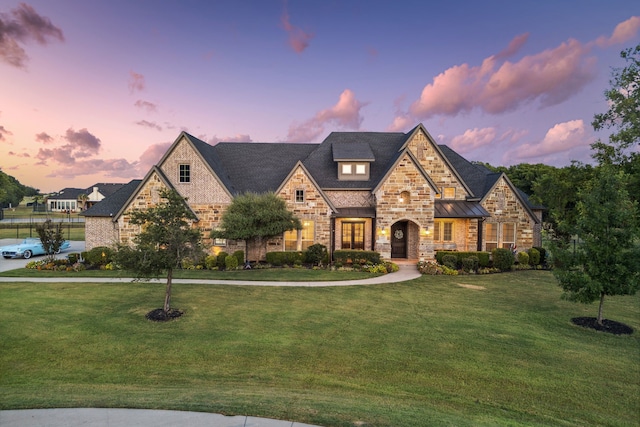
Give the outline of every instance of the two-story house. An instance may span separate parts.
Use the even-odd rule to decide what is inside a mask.
[[[493,173],[484,167],[471,163],[446,146],[437,144],[421,123],[408,133],[392,132],[333,132],[320,144],[278,143],[219,143],[212,146],[184,132],[180,134],[166,153],[142,180],[133,181],[86,212],[86,248],[130,241],[140,229],[129,223],[129,212],[159,203],[158,189],[173,188],[182,195],[198,218],[196,226],[202,229],[205,237],[219,225],[222,215],[235,196],[247,192],[274,192],[284,199],[289,209],[302,220],[303,229],[290,231],[268,242],[266,251],[301,250],[316,242],[326,245],[330,251],[345,249],[376,250],[385,258],[432,259],[436,250],[445,249],[464,251],[489,250],[499,247],[526,249],[541,244],[541,208],[531,204],[526,195],[514,187],[505,174]],[[243,242],[218,240],[209,242],[214,251],[244,249]],[[264,253],[247,254],[250,260],[264,259]]]

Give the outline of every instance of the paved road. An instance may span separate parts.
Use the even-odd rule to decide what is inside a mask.
[[[42,256],[35,256],[28,260],[22,259],[5,259],[0,256],[0,272],[21,268],[25,266],[29,261],[42,259]],[[68,253],[77,252],[81,252],[85,250],[85,241],[70,241],[70,248],[57,256],[57,258],[65,258]],[[19,243],[24,239],[0,239],[0,247]]]
[[[192,412],[122,409],[86,408],[71,408],[67,409],[41,409],[0,411],[0,427],[126,427],[130,426],[145,427],[173,427],[177,425],[198,427],[321,427],[296,422],[243,416],[230,417],[218,414]],[[174,279],[174,283],[193,283],[256,286],[301,286],[310,287],[333,286],[351,286],[401,282],[418,278],[420,274],[413,263],[401,265],[398,272],[368,279],[326,282],[268,282],[246,281]],[[38,278],[38,282],[59,282],[63,280],[71,282],[127,282],[133,279],[77,278],[62,279],[58,278],[46,279]],[[5,260],[0,257],[0,272],[23,267],[29,261],[21,260]],[[84,250],[84,242],[72,242],[70,252],[79,252]],[[17,281],[34,282],[33,278],[0,278],[0,281]],[[13,243],[16,239],[0,239],[0,246]],[[67,256],[61,253],[61,257]]]

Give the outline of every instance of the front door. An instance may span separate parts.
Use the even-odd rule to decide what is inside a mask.
[[[391,258],[407,258],[407,221],[404,222],[399,222],[392,225],[391,232]]]

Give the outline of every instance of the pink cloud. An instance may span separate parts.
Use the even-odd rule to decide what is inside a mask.
[[[521,161],[534,158],[543,158],[562,153],[581,146],[588,146],[592,142],[590,137],[587,133],[583,120],[572,120],[567,122],[557,124],[548,130],[543,140],[537,143],[529,143],[523,144],[510,150],[505,153],[505,158],[515,158]]]
[[[35,157],[39,160],[38,164],[46,165],[48,161],[53,161],[61,165],[75,165],[77,159],[90,157],[99,153],[101,147],[101,143],[100,139],[93,135],[85,128],[76,132],[71,128],[66,131],[64,138],[69,142],[64,145],[52,148],[40,148]]]
[[[41,133],[36,134],[36,140],[37,142],[41,142],[45,144],[51,143],[53,142],[53,138],[45,132],[41,132]]]
[[[607,47],[612,45],[625,43],[633,38],[637,34],[640,29],[640,16],[634,16],[617,25],[610,37],[601,36],[594,42],[601,47]]]
[[[496,129],[492,127],[479,129],[477,128],[467,130],[461,135],[452,138],[450,145],[455,150],[462,153],[491,144],[496,138],[497,133]]]
[[[282,26],[289,35],[289,44],[296,53],[302,53],[309,45],[310,40],[315,36],[311,33],[304,32],[301,28],[295,26],[290,23],[289,13],[288,12],[286,2],[285,7],[281,18],[281,22]]]
[[[28,57],[25,50],[18,44],[33,40],[42,45],[47,45],[50,39],[56,39],[60,41],[64,41],[64,36],[62,30],[54,25],[49,19],[38,14],[33,7],[22,2],[18,7],[14,9],[8,14],[4,13],[0,13],[0,58],[9,64],[19,68],[25,68]]]
[[[130,74],[128,86],[131,93],[144,90],[145,86],[145,79],[144,75],[132,71],[128,72]]]
[[[171,141],[166,143],[159,143],[150,145],[146,150],[142,153],[138,162],[138,170],[140,176],[144,176],[162,157],[170,147],[172,145]]]
[[[12,135],[12,132],[11,132],[4,127],[5,126],[0,125],[0,141],[5,141],[7,135]]]
[[[146,120],[142,120],[134,123],[140,126],[145,127],[146,127],[160,131],[162,131],[162,127],[156,123],[154,122],[150,122]]]
[[[16,153],[12,151],[9,151],[7,154],[10,156],[21,157],[26,158],[30,158],[31,156],[27,153]]]
[[[290,126],[287,138],[288,142],[307,142],[312,141],[322,134],[326,126],[329,125],[345,129],[359,129],[363,119],[360,113],[361,109],[368,104],[356,100],[354,92],[346,88],[341,94],[336,105],[328,109],[323,110],[319,112],[312,118],[300,124],[295,123]]]
[[[495,55],[495,59],[499,60],[510,57],[517,53],[526,42],[529,36],[528,32],[523,34],[515,37],[504,50]]]
[[[147,101],[139,100],[138,100],[133,104],[137,107],[145,110],[148,112],[156,112],[157,108],[156,104]]]
[[[67,164],[55,169],[52,173],[48,174],[47,177],[59,177],[67,179],[72,179],[84,175],[91,175],[99,173],[104,173],[107,177],[122,178],[129,178],[140,177],[136,162],[131,163],[125,159],[92,159],[77,161],[70,165]]]
[[[477,109],[492,114],[504,113],[515,109],[522,104],[538,100],[542,106],[549,106],[561,103],[579,91],[594,78],[594,59],[587,56],[590,50],[575,40],[570,40],[555,48],[533,55],[526,56],[519,61],[514,63],[508,61],[500,62],[500,58],[513,53],[525,40],[525,36],[519,36],[500,54],[486,58],[479,67],[464,64],[452,67],[435,77],[432,83],[425,86],[419,99],[410,106],[409,113],[415,119],[421,120],[438,115],[454,116]]]

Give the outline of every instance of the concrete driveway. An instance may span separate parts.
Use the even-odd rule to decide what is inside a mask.
[[[21,268],[22,268],[29,262],[33,260],[38,260],[43,258],[43,256],[35,256],[28,260],[22,259],[5,259],[0,256],[0,272]],[[77,252],[81,252],[85,250],[85,241],[70,241],[70,248],[67,250],[57,255],[56,258],[65,258],[70,253]],[[19,243],[24,239],[0,239],[0,247]]]

